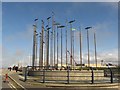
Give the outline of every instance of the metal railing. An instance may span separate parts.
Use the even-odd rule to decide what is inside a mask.
[[[48,82],[54,82],[52,81],[56,82],[60,82],[61,81],[62,83],[66,83],[68,84],[73,82],[77,83],[76,82],[78,83],[83,82],[87,83],[91,83],[93,84],[97,82],[105,82],[106,80],[102,80],[105,78],[106,79],[107,79],[108,84],[109,83],[113,83],[114,82],[113,78],[114,78],[112,69],[111,68],[107,68],[107,73],[108,71],[110,72],[106,74],[110,74],[109,77],[106,77],[105,69],[103,72],[98,71],[100,70],[95,70],[95,68],[90,67],[89,70],[84,71],[76,70],[75,71],[70,69],[71,68],[67,68],[67,70],[61,70],[63,71],[59,70],[51,70],[49,69],[49,70],[45,68],[49,68],[48,67],[43,66],[45,67],[36,66],[36,70],[34,70],[30,67],[32,66],[27,66],[24,71],[24,81],[28,80],[27,79],[27,75],[28,77],[29,75],[30,70],[32,72],[36,72],[40,73],[35,75],[32,77],[39,76],[41,78],[40,81],[40,82],[44,82],[43,83],[50,81]],[[88,78],[83,80],[81,78]],[[102,79],[100,78],[104,78]],[[54,74],[56,75],[53,75]],[[39,78],[38,79],[39,81]]]

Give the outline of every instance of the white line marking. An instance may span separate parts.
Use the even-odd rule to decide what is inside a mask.
[[[14,88],[9,84],[8,84],[10,88]]]
[[[17,82],[10,76],[9,76],[13,81],[25,90],[26,90],[22,85]]]
[[[10,84],[13,88],[17,90],[15,86],[11,83]]]

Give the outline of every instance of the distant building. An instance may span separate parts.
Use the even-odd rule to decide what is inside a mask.
[[[107,69],[108,65],[110,67],[115,67],[117,66],[109,63],[107,64],[97,64],[97,67],[106,67]],[[90,64],[90,67],[96,67],[96,64]],[[88,64],[85,64],[85,66],[88,66]]]

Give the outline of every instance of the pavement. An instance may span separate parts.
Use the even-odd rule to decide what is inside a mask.
[[[25,83],[23,80],[24,77],[21,76],[20,78],[20,74],[19,76],[20,72],[10,71],[9,72],[8,70],[3,72],[7,72],[10,78],[10,79],[14,79],[12,80],[17,83],[22,89],[19,90],[31,90],[35,89],[44,90],[120,90],[118,87],[118,83],[117,83],[109,84],[111,83],[105,84],[106,83],[100,84],[63,84],[59,83],[61,84],[57,83],[43,83],[37,82],[34,80],[27,80]]]

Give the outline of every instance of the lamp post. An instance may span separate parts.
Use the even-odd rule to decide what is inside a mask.
[[[33,40],[33,50],[32,63],[32,68],[34,71],[35,59],[35,51],[36,39],[36,25],[33,25],[34,29]]]
[[[58,28],[61,28],[61,70],[62,68],[62,62],[63,64],[62,59],[62,28],[66,27],[64,26],[60,25],[62,26],[58,26]]]
[[[35,56],[36,50],[36,34],[37,22],[38,19],[33,20],[35,21],[35,24],[33,25],[34,29],[33,34],[33,49],[32,62],[32,69],[34,70],[35,61],[36,55]]]
[[[73,58],[72,56],[73,60],[74,61],[74,31],[77,30],[72,28],[72,36],[73,48],[72,46],[73,52],[73,56],[72,54]],[[75,66],[75,63],[73,61],[73,70]]]
[[[46,60],[46,64],[48,70],[49,64],[49,30],[52,28],[48,27],[47,28],[47,49],[46,56],[47,54],[46,58],[47,56]]]
[[[97,69],[97,57],[96,46],[96,34],[94,30],[94,41],[95,53],[95,57],[96,67]]]
[[[47,18],[48,24],[46,27],[47,29],[46,41],[47,39],[46,44],[46,65],[48,68],[49,64],[49,28],[50,30],[49,25],[49,21],[51,17],[49,17]]]
[[[39,44],[40,42],[39,49],[39,70],[41,67],[41,48],[42,44],[41,46],[42,43],[41,32],[39,38],[40,36],[40,40]]]
[[[56,45],[56,36],[55,25],[55,21],[53,21],[54,28],[53,26],[54,30],[54,37],[53,35],[54,39],[54,68],[55,66],[55,57]]]
[[[68,63],[67,56],[67,29],[68,23],[66,19],[66,68]]]
[[[89,34],[88,30],[93,27],[87,27],[85,28],[87,31],[87,40],[88,52],[88,67],[90,67],[90,62],[89,49]]]
[[[61,24],[59,23],[58,23],[53,24],[57,26],[57,69],[58,67],[58,26]]]
[[[41,20],[42,22],[42,29],[41,38],[40,45],[41,43],[40,48],[40,55],[39,60],[39,64],[42,68],[43,64],[43,45],[44,41],[43,43],[44,31],[44,22],[45,21]]]
[[[51,50],[50,55],[50,63],[52,67],[53,65],[53,38],[54,26],[54,12],[52,12],[52,26],[51,39],[51,48],[50,52]]]
[[[79,31],[80,41],[80,63],[82,69],[82,37],[81,26],[80,29],[80,33]]]
[[[72,66],[72,23],[76,21],[74,20],[70,21],[69,20],[70,25],[70,29],[71,39],[71,53],[70,60],[71,68]]]
[[[36,48],[35,52],[36,50],[35,54],[36,52],[35,56],[36,55],[35,59],[36,57],[35,62],[36,67],[37,65],[37,43],[38,45],[37,40],[38,33],[36,31],[36,42],[35,46],[36,47],[35,50]]]

